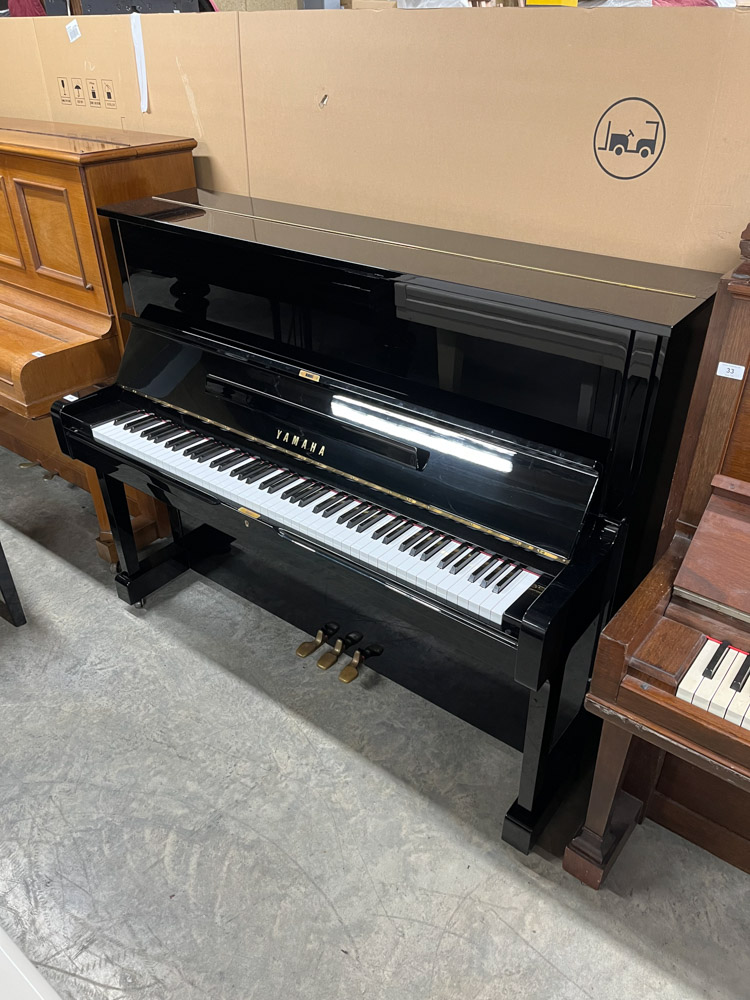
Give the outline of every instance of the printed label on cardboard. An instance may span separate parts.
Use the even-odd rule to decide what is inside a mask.
[[[75,105],[80,106],[85,106],[86,102],[86,98],[82,78],[71,78],[71,88]]]
[[[76,19],[74,19],[66,25],[66,30],[71,43],[77,41],[81,36],[81,31]]]
[[[57,79],[60,98],[62,104],[69,105],[72,103],[71,94],[69,87],[67,78],[59,77]]]
[[[87,79],[86,82],[88,102],[91,107],[101,108],[100,88],[97,79]]]
[[[101,91],[105,106],[105,107],[113,109],[117,107],[116,102],[113,84],[112,80],[102,79],[101,82]]]
[[[599,166],[610,176],[617,179],[634,179],[643,175],[655,166],[664,149],[666,134],[664,119],[654,104],[642,98],[625,98],[616,102],[606,109],[597,123],[594,135],[594,152]]]

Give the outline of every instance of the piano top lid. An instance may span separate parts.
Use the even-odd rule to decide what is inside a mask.
[[[0,152],[31,155],[39,158],[86,163],[104,160],[120,159],[178,149],[192,150],[197,144],[195,139],[154,134],[134,132],[96,126],[65,124],[13,118],[0,118]]]
[[[385,270],[398,275],[412,275],[490,290],[512,301],[525,299],[591,314],[593,319],[628,328],[634,325],[664,335],[716,292],[719,274],[409,224],[196,189],[188,190],[102,208],[98,212],[110,218],[139,221],[147,225],[229,238]]]

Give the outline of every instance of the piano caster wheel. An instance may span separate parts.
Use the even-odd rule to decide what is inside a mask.
[[[364,665],[365,660],[378,656],[384,651],[383,646],[373,643],[362,649],[358,649],[355,653],[351,661],[343,667],[339,674],[339,680],[345,683],[350,683],[359,676],[359,668]]]
[[[133,603],[133,607],[137,609],[142,610],[146,608],[146,599],[144,598],[140,600]]]
[[[109,564],[109,570],[110,574],[114,576],[121,571],[121,565],[119,561]]]
[[[341,654],[352,646],[360,642],[363,637],[362,633],[356,632],[349,632],[346,636],[337,640],[332,650],[325,653],[319,658],[317,665],[323,670],[327,670],[336,663]]]
[[[315,639],[304,642],[297,648],[296,653],[298,657],[305,658],[316,651],[331,637],[338,631],[339,627],[338,623],[334,622],[328,622],[319,629],[316,635]]]

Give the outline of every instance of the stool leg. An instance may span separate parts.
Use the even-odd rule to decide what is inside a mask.
[[[1,545],[0,546],[0,599],[0,613],[15,626],[18,627],[26,623],[26,619],[22,607],[10,570],[8,563]]]

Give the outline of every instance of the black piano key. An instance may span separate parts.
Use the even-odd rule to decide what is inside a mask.
[[[156,443],[164,442],[176,436],[184,430],[184,429],[171,424],[168,428],[161,428],[155,431],[150,432],[146,435],[148,439]]]
[[[204,463],[216,457],[217,455],[224,454],[227,450],[225,445],[221,444],[216,444],[215,446],[206,451],[203,451],[198,459],[199,463]]]
[[[703,676],[709,678],[713,678],[718,668],[718,666],[726,651],[729,647],[729,641],[723,641],[715,652],[703,672]]]
[[[378,509],[371,505],[366,505],[364,509],[356,513],[354,517],[349,520],[348,527],[353,529],[357,527],[370,517],[374,513],[376,513]]]
[[[307,490],[310,484],[310,480],[304,478],[302,481],[294,484],[281,493],[281,500],[293,500],[296,495]]]
[[[216,442],[210,439],[182,453],[192,459],[197,460],[206,453],[211,452],[217,454],[218,452],[213,450],[216,448]]]
[[[408,523],[405,519],[394,516],[387,521],[374,532],[372,537],[376,540],[381,538],[396,528],[400,526]]]
[[[143,415],[143,410],[131,410],[114,419],[113,425],[117,426]]]
[[[523,572],[524,568],[523,566],[516,566],[509,574],[501,579],[493,588],[493,593],[500,593]]]
[[[282,469],[277,475],[267,479],[259,486],[259,489],[264,490],[269,490],[279,484],[289,483],[293,478],[297,478],[294,474],[289,472],[288,470]]]
[[[324,493],[328,492],[328,487],[322,486],[319,489],[307,494],[304,498],[298,501],[299,508],[306,507],[320,498],[320,496]]]
[[[733,691],[742,691],[748,678],[750,675],[750,655],[745,654],[745,657],[735,677],[730,686]]]
[[[274,494],[289,486],[299,478],[295,473],[290,473],[280,478],[275,476],[275,482],[271,483],[267,488],[267,492],[270,494]],[[266,488],[266,484],[269,480],[264,480],[261,484],[260,488]]]
[[[246,453],[238,452],[233,452],[232,454],[214,459],[210,464],[210,468],[214,468],[218,471],[224,471],[242,462],[246,461],[248,457]]]
[[[132,433],[142,430],[159,422],[161,422],[161,418],[156,417],[148,413],[147,415],[137,418],[124,424],[123,429],[131,432]]]
[[[248,461],[244,464],[236,467],[230,472],[230,476],[238,478],[253,470],[258,468],[260,460],[256,458]],[[260,462],[260,466],[264,466],[264,463]]]
[[[363,501],[356,501],[356,505],[344,510],[337,519],[337,523],[342,524],[347,522],[361,512],[366,509],[368,505]]]
[[[321,495],[325,488],[320,484],[312,481],[309,486],[294,497],[291,502],[299,506],[302,500],[313,499]]]
[[[470,574],[469,580],[473,583],[477,582],[482,576],[489,572],[499,557],[491,554],[488,559],[484,562]]]
[[[387,516],[387,512],[381,510],[377,510],[358,525],[356,529],[358,533],[362,533],[378,524],[381,520]]]
[[[417,531],[406,538],[399,546],[399,551],[405,551],[415,545],[428,534],[432,534],[431,529],[418,525],[413,525],[413,527],[417,527]]]
[[[438,569],[446,569],[453,561],[462,556],[466,551],[469,548],[468,543],[461,543],[459,546],[441,560],[438,565]]]
[[[482,580],[480,586],[484,589],[490,586],[504,573],[508,571],[509,567],[513,565],[506,560],[501,558],[499,562]]]
[[[448,536],[444,536],[432,544],[427,550],[422,553],[421,560],[427,562],[433,558],[449,544],[453,540]]]
[[[470,549],[462,558],[455,562],[450,569],[450,573],[454,575],[461,573],[466,567],[472,563],[482,554],[480,549]]]
[[[260,468],[256,465],[244,473],[240,473],[237,478],[247,484],[251,484],[263,479],[277,471],[276,467],[264,462],[264,467]]]
[[[415,557],[419,555],[433,543],[438,536],[438,533],[431,531],[429,535],[425,537],[412,547],[410,551],[410,555]]]
[[[414,523],[408,520],[405,520],[391,529],[383,536],[382,541],[385,545],[391,544],[404,534],[404,533],[413,529]]]
[[[313,509],[313,513],[319,514],[326,510],[334,504],[339,502],[346,498],[336,491],[332,496],[328,497],[316,505]]]
[[[348,495],[346,495],[337,500],[334,504],[326,506],[326,507],[322,514],[323,518],[328,518],[339,512],[343,507],[352,503],[354,498]]]
[[[174,451],[180,451],[191,443],[199,440],[199,436],[193,432],[185,432],[185,433],[174,439],[167,444],[166,447]]]
[[[189,445],[181,451],[185,457],[193,458],[195,454],[199,452],[203,449],[212,446],[213,442],[201,436],[199,436],[197,441]]]

